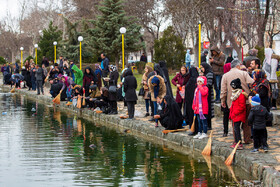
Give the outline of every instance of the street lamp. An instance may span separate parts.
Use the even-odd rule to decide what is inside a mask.
[[[80,70],[82,70],[82,44],[83,38],[84,37],[80,36],[79,35],[78,40],[80,43]]]
[[[54,48],[54,64],[56,61],[56,48],[57,42],[55,41],[53,42]]]
[[[126,32],[126,28],[125,27],[121,27],[120,30],[121,35],[122,33],[122,56],[123,70],[124,68],[124,35]]]
[[[23,52],[24,48],[22,47],[20,47],[21,55],[21,69],[23,65]]]
[[[37,52],[38,44],[35,44],[34,47],[35,47],[35,51],[36,61],[36,66],[37,64]]]
[[[199,21],[199,38],[198,49],[198,53],[199,65],[199,69],[201,65],[201,21]]]

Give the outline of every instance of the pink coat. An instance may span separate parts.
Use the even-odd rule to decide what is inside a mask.
[[[194,98],[192,107],[194,111],[194,114],[199,114],[199,90],[201,94],[202,106],[203,115],[204,114],[208,115],[208,97],[209,91],[207,85],[206,87],[207,82],[207,78],[204,76],[201,77],[204,79],[204,84],[202,85],[198,85],[196,89],[198,91],[194,94],[196,94]]]
[[[223,70],[224,68],[224,73],[226,73],[230,71],[231,67],[231,63],[228,63],[224,65]]]
[[[184,77],[183,77],[181,73],[177,73],[175,77],[171,80],[173,81],[171,81],[174,86],[177,86],[175,85],[179,84],[182,86],[180,87],[185,86],[184,83],[186,84],[188,81],[190,76],[189,74]],[[176,98],[176,102],[179,103],[181,103],[183,100],[179,92],[179,88],[177,88]]]

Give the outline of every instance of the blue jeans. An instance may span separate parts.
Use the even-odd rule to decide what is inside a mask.
[[[149,105],[150,99],[145,99],[146,112],[148,113],[149,111]]]
[[[190,68],[190,62],[186,62],[186,66],[189,70]]]
[[[66,93],[68,101],[72,102],[70,101],[72,101],[71,97],[72,89],[71,88],[67,88],[66,86]]]
[[[215,88],[216,96],[216,100],[220,100],[220,84],[222,76],[220,75],[215,75],[215,77],[216,83],[215,81],[216,85]]]
[[[36,90],[36,81],[35,80],[31,80],[32,85],[32,89],[33,91]]]
[[[158,109],[157,105],[158,106],[156,101],[153,101],[154,109],[154,115],[157,115],[157,107]],[[158,122],[158,119],[154,120],[157,122]]]
[[[202,133],[202,130],[206,135],[207,131],[207,127],[208,127],[207,123],[207,119],[202,119],[204,120],[200,119],[200,118],[199,114],[196,114],[196,117],[198,121],[198,132]]]

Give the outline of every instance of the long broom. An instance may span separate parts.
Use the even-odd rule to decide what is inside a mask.
[[[85,92],[83,95],[83,99],[82,106],[86,106],[85,96]]]
[[[212,130],[209,137],[208,142],[203,151],[202,152],[203,156],[204,155],[210,156],[211,155],[211,151],[212,139],[213,130]]]
[[[225,163],[228,167],[229,166],[232,164],[234,157],[235,154],[238,147],[241,142],[240,140],[236,145],[234,149],[227,159],[226,159]]]
[[[80,109],[82,104],[81,97],[82,96],[78,96],[77,103],[77,108],[79,108]]]
[[[61,90],[57,96],[52,100],[54,104],[56,104],[60,105],[61,94],[62,90]]]
[[[166,134],[174,132],[178,132],[185,131],[189,130],[186,128],[184,128],[182,129],[168,130],[164,130],[162,131],[165,135]]]
[[[191,128],[191,132],[195,132],[195,123],[196,115],[194,115],[193,122]]]
[[[11,93],[15,93],[15,87],[13,87],[10,92]]]

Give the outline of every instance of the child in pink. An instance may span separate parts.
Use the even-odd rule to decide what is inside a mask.
[[[207,85],[206,87],[207,82],[207,78],[204,76],[199,76],[197,79],[197,87],[194,94],[193,104],[192,107],[194,111],[194,115],[195,114],[198,121],[198,133],[194,138],[202,139],[207,137],[207,120],[206,116],[208,115],[208,97],[209,91]]]

